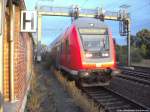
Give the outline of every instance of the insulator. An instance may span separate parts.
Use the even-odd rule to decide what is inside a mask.
[[[12,0],[12,3],[18,6],[19,6],[20,0]]]
[[[102,21],[104,21],[104,15],[102,13],[100,16],[99,14],[99,19]]]

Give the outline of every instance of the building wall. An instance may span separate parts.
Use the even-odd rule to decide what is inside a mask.
[[[27,88],[28,88],[32,71],[33,53],[33,40],[30,33],[21,33],[20,30],[20,19],[21,9],[23,9],[23,5],[18,5],[20,6],[16,6],[15,10],[16,16],[15,15],[14,37],[14,41],[13,39],[14,45],[14,84],[14,89],[15,101],[17,101],[18,102],[16,108],[17,111],[20,111],[19,110],[22,106],[23,99],[26,97]],[[4,31],[4,41],[3,39],[4,46],[3,44],[4,49],[4,53],[3,57],[4,61],[4,98],[5,102],[10,102],[11,98],[10,100],[10,7],[11,6],[7,7],[5,12]]]

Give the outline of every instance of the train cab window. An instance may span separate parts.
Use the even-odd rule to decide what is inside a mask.
[[[103,30],[95,29],[97,30],[93,29],[91,30],[90,28],[88,32],[88,30],[82,30],[82,32],[80,32],[82,43],[83,44],[83,48],[88,51],[102,51],[109,50],[109,37],[106,29],[106,32],[103,28]]]
[[[106,50],[109,50],[109,36],[107,34],[106,37],[104,41],[105,41],[105,46],[104,46]]]

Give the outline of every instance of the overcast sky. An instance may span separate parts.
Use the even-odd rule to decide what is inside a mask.
[[[106,10],[114,11],[118,11],[120,6],[124,4],[129,5],[129,10],[131,17],[131,34],[135,35],[136,33],[137,32],[143,28],[147,28],[150,29],[150,13],[149,15],[150,7],[150,0],[48,0],[25,0],[27,10],[35,10],[35,6],[38,4],[53,6],[58,6],[69,7],[73,4],[77,5],[82,8],[94,9],[97,7],[102,7]],[[71,24],[71,21],[69,17],[52,17],[48,16],[42,18],[42,43],[49,45],[65,28]],[[113,37],[115,37],[118,44],[125,44],[126,42],[126,37],[121,37],[119,34],[119,26],[118,22],[111,21],[107,21],[109,22],[106,22],[111,29],[113,33]]]

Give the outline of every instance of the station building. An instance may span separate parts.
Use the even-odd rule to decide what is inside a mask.
[[[33,59],[33,51],[34,43],[33,38],[31,33],[21,32],[20,30],[20,26],[21,10],[25,10],[26,9],[25,2],[24,0],[0,0],[0,51],[0,95],[1,97],[0,102],[1,100],[0,112],[23,112],[24,110],[30,83],[31,77],[32,77]]]

